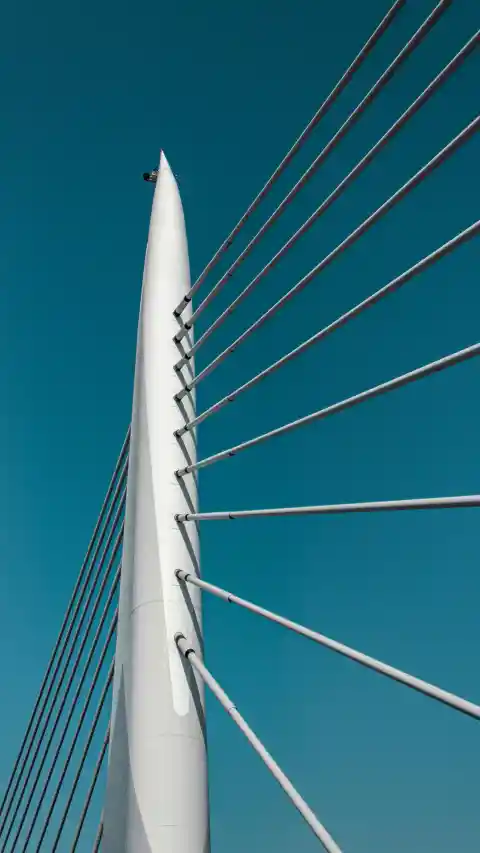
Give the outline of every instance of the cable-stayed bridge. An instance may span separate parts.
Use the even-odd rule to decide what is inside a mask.
[[[469,119],[360,221],[307,270],[301,262],[302,240],[382,154],[457,75],[478,72],[479,30],[453,49],[449,60],[385,130],[328,193],[316,199],[316,207],[235,294],[232,281],[281,219],[335,154],[352,129],[418,51],[427,51],[433,29],[456,4],[440,0],[323,146],[273,210],[267,206],[281,179],[294,171],[297,155],[314,135],[386,32],[395,25],[405,1],[395,1],[265,184],[192,285],[190,279],[185,223],[177,182],[163,153],[158,166],[146,253],[138,334],[132,418],[15,762],[0,805],[0,851],[90,851],[141,853],[207,853],[210,848],[205,686],[230,716],[306,823],[319,847],[334,853],[344,850],[342,825],[335,826],[319,802],[313,806],[302,793],[301,780],[292,778],[268,744],[268,719],[263,729],[252,724],[248,708],[236,705],[235,674],[227,685],[208,664],[208,646],[216,640],[207,631],[205,664],[201,596],[212,596],[250,612],[391,681],[398,692],[410,689],[457,714],[457,726],[467,726],[480,717],[480,698],[472,677],[471,695],[459,695],[447,684],[406,670],[382,656],[382,649],[364,650],[322,632],[322,625],[301,625],[292,614],[274,612],[267,601],[251,601],[241,588],[229,590],[211,581],[199,548],[199,530],[204,523],[263,518],[284,519],[285,532],[294,519],[328,516],[461,511],[480,507],[480,494],[419,494],[358,501],[346,500],[299,505],[256,506],[254,482],[250,505],[237,507],[218,495],[218,510],[203,506],[200,472],[305,428],[398,391],[455,368],[459,372],[480,353],[479,340],[465,340],[462,346],[349,394],[317,407],[232,443],[227,440],[213,453],[201,454],[202,425],[230,406],[240,407],[244,395],[286,368],[300,370],[304,352],[320,358],[321,343],[385,302],[395,317],[395,298],[405,285],[413,289],[427,271],[431,274],[480,234],[480,218],[463,221],[461,229],[425,249],[417,258],[275,359],[206,407],[197,407],[196,393],[217,369],[240,357],[245,343],[281,314],[366,235],[424,185],[435,181],[442,205],[442,170],[478,140],[478,100],[468,105]],[[296,273],[290,285],[198,370],[196,366],[206,345],[260,286],[269,292],[270,277],[287,257],[295,257]],[[226,304],[199,334],[195,332],[222,293]],[[262,214],[262,223],[236,252],[236,247],[253,219]],[[263,469],[259,454],[258,477],[272,475],[271,461]]]

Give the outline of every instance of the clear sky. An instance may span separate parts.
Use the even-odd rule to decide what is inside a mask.
[[[129,420],[138,304],[152,190],[140,180],[164,147],[178,180],[186,214],[193,277],[197,275],[386,11],[389,0],[331,2],[248,0],[240,4],[120,2],[26,2],[3,6],[0,42],[2,90],[0,149],[0,435],[3,475],[0,481],[0,652],[3,688],[0,735],[0,781],[6,781]],[[478,805],[479,746],[475,722],[217,600],[207,600],[205,616],[209,666],[347,853],[445,853],[476,850],[480,828]],[[478,702],[478,510],[204,524],[202,535],[204,577]],[[200,479],[204,510],[474,493],[479,491],[480,363],[476,360],[207,469]],[[202,457],[479,340],[479,241],[469,244],[207,422],[199,434]],[[479,217],[479,137],[475,137],[198,388],[200,411]],[[202,350],[197,362],[201,368],[478,113],[479,51],[456,74]],[[208,699],[213,852],[311,853],[317,843],[223,711]],[[480,18],[475,0],[457,0],[272,232],[202,318],[201,332],[473,33]],[[237,243],[239,249],[322,147],[434,5],[430,0],[411,0]]]

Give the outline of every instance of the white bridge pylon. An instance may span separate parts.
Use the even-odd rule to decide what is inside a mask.
[[[201,657],[202,651],[200,590],[194,589],[186,596],[175,573],[178,569],[198,575],[198,539],[195,525],[178,525],[174,515],[198,511],[196,483],[193,476],[179,480],[174,471],[196,462],[195,436],[190,433],[179,439],[174,434],[195,416],[194,392],[177,403],[174,398],[181,388],[182,377],[173,369],[182,351],[173,339],[180,327],[173,311],[190,289],[188,253],[183,212],[177,185],[166,159],[162,153],[154,195],[144,272],[137,344],[125,524],[107,786],[103,818],[102,853],[206,853],[210,850],[203,686],[179,652],[173,636],[180,631]],[[190,305],[183,314],[183,321],[188,320]]]

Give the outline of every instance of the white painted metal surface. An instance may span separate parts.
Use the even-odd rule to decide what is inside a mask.
[[[137,345],[124,544],[107,789],[104,813],[102,853],[209,853],[207,774],[202,684],[185,664],[174,642],[174,634],[180,630],[202,655],[200,590],[190,597],[194,607],[187,605],[174,571],[179,569],[198,574],[198,538],[195,524],[187,531],[176,523],[175,514],[198,510],[195,477],[179,481],[173,472],[196,460],[194,434],[178,440],[173,434],[195,415],[193,395],[185,396],[180,404],[173,400],[182,380],[173,368],[179,357],[179,346],[173,340],[181,322],[172,313],[190,287],[188,255],[183,212],[176,182],[163,153],[153,203],[145,265]],[[188,320],[189,307],[181,320]]]

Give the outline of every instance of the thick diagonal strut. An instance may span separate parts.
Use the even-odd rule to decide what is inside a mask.
[[[234,704],[199,658],[182,634],[176,634],[175,640],[180,651],[188,662],[194,667],[236,724],[245,735],[251,745],[263,761],[324,847],[327,853],[341,853],[341,849],[295,788],[289,779],[272,757],[263,744],[239,712]]]
[[[473,718],[480,719],[480,705],[476,704],[385,663],[291,620],[257,605],[250,601],[235,595],[228,591],[202,580],[194,575],[179,570],[175,573],[179,579],[187,583],[192,584],[209,593],[223,600],[237,605],[265,618],[340,654],[378,673],[388,677]]]
[[[210,336],[235,312],[238,307],[291,249],[343,194],[371,163],[379,153],[429,100],[446,80],[456,71],[480,43],[480,34],[478,30],[453,58],[410,105],[329,194],[298,229],[290,237],[276,253],[209,326],[177,363],[175,369],[180,370],[203,345]],[[235,350],[234,346],[224,351],[225,357]]]
[[[179,316],[202,284],[207,276],[230,246],[247,221],[298,152],[303,144],[317,125],[340,95],[377,42],[393,21],[396,15],[405,4],[405,0],[396,0],[391,8],[369,38],[328,96],[323,102],[310,121],[252,202],[235,227],[221,245],[188,292],[175,309],[175,316]]]
[[[181,477],[187,474],[233,456],[249,448],[286,433],[355,406],[365,401],[397,389],[418,380],[480,355],[480,343],[456,352],[402,375],[305,416],[248,440],[176,471],[176,476]]]
[[[451,0],[441,0],[373,86],[325,147],[251,240],[235,261],[215,285],[200,305],[193,313],[190,319],[176,335],[175,340],[180,342],[201,314],[232,276],[235,271],[250,253],[267,231],[277,220],[302,188],[303,188],[330,153],[338,144],[361,115],[392,77],[397,70],[422,41],[450,5]],[[207,336],[206,332],[202,337],[202,342]]]
[[[333,321],[263,370],[212,405],[175,433],[179,437],[196,427],[225,406],[237,400],[239,396],[300,355],[338,329],[344,326],[353,319],[389,295],[393,293],[464,243],[480,234],[480,220],[478,220],[418,262],[393,279],[381,288]]]

